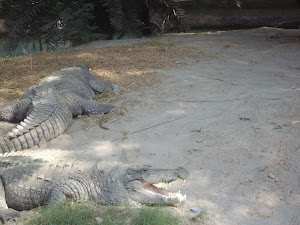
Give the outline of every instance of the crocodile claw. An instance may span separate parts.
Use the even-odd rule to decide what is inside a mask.
[[[0,210],[0,221],[4,224],[9,220],[13,219],[18,216],[19,216],[20,212],[10,208],[8,209]]]

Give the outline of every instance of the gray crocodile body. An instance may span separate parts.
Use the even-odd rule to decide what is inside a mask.
[[[19,214],[16,210],[24,210],[31,209],[52,201],[63,201],[67,198],[80,198],[96,200],[101,204],[133,205],[137,203],[152,204],[173,204],[185,200],[185,197],[179,193],[171,193],[162,188],[158,188],[153,185],[162,182],[168,183],[178,179],[186,179],[190,174],[183,168],[173,169],[154,169],[147,167],[134,167],[124,164],[92,158],[83,154],[59,150],[46,150],[31,150],[7,153],[0,156],[0,220],[4,221]]]
[[[82,114],[86,114],[93,115],[103,113],[108,113],[114,106],[107,104],[100,104],[91,100],[97,92],[103,92],[104,90],[111,89],[115,91],[119,91],[119,86],[115,84],[111,84],[106,82],[101,82],[95,79],[90,73],[87,67],[78,65],[67,67],[55,73],[49,75],[36,84],[32,86],[23,94],[18,102],[0,109],[0,121],[21,122],[5,137],[0,139],[0,153],[15,151],[31,148],[32,146],[37,145],[40,141],[44,140],[48,141],[64,132],[71,122],[73,117]]]

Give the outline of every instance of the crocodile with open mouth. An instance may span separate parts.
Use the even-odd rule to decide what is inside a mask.
[[[133,166],[112,161],[106,161],[80,153],[75,153],[71,151],[55,150],[43,149],[45,150],[31,150],[7,153],[0,155],[0,220],[5,223],[9,219],[17,216],[20,210],[28,210],[54,201],[64,202],[67,198],[78,199],[92,199],[96,201],[100,204],[111,205],[123,205],[148,204],[171,205],[186,200],[186,195],[170,192],[163,188],[154,186],[159,183],[170,183],[178,179],[185,179],[189,176],[189,172],[181,167],[174,169],[155,169],[148,166]]]

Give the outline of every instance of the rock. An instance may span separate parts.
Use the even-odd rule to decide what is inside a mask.
[[[193,129],[195,130],[191,130],[191,132],[201,132],[201,129]]]
[[[272,179],[276,178],[275,177],[272,173],[269,173],[268,177]]]
[[[190,211],[195,213],[199,213],[203,210],[199,207],[195,206],[195,207],[190,208]]]
[[[38,143],[39,148],[43,148],[43,149],[47,148],[48,144],[47,146],[47,143],[45,139],[42,139],[39,143],[39,145]]]
[[[94,218],[96,219],[96,220],[99,224],[103,222],[103,218],[99,217]]]

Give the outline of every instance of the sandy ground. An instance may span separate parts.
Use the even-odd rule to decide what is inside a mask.
[[[147,87],[128,94],[121,94],[115,105],[127,111],[120,119],[103,124],[110,129],[105,130],[98,126],[95,118],[77,118],[65,133],[49,143],[47,147],[82,151],[93,156],[100,156],[106,160],[117,160],[121,162],[164,168],[174,168],[182,166],[190,171],[190,178],[184,183],[180,181],[174,183],[168,190],[179,190],[187,195],[187,199],[177,210],[188,218],[196,216],[188,210],[196,205],[206,211],[206,224],[252,224],[268,224],[272,225],[291,224],[295,225],[300,224],[300,98],[300,49],[299,40],[300,30],[283,30],[266,28],[249,30],[188,35],[166,36],[160,39],[182,40],[181,44],[191,46],[204,54],[176,62],[177,66],[171,69],[159,71],[160,82],[151,87]],[[84,46],[88,48],[103,46],[100,42]],[[6,123],[0,123],[3,132],[9,128]],[[187,219],[186,224],[193,222]],[[199,220],[193,224],[201,224]]]

